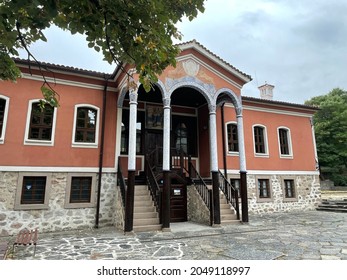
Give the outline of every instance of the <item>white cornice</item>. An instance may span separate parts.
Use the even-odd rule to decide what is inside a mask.
[[[293,171],[289,170],[247,170],[247,174],[252,175],[319,175],[320,173],[319,171],[315,171],[313,170],[309,171],[305,171],[301,170],[300,171],[294,170]],[[229,169],[228,168],[227,173],[231,175],[234,174],[239,174],[241,170]]]
[[[72,172],[76,173],[91,172],[95,173],[99,172],[99,168],[97,167],[53,167],[47,166],[43,167],[39,166],[0,166],[0,173],[1,171],[10,172],[67,172],[71,173]],[[117,172],[116,168],[103,168],[103,173],[112,173]]]
[[[102,85],[98,85],[90,83],[86,83],[74,81],[63,79],[49,77],[45,77],[46,81],[55,84],[65,85],[77,87],[92,89],[100,90],[104,90],[104,86]],[[43,82],[44,80],[42,76],[38,75],[33,75],[25,73],[22,73],[22,78],[32,80],[39,81]],[[114,92],[118,92],[118,89],[113,87],[108,87],[107,90],[110,91]]]
[[[262,112],[271,113],[275,114],[288,115],[300,117],[307,117],[309,118],[313,116],[313,114],[305,113],[298,112],[294,111],[285,110],[286,107],[287,109],[293,107],[290,107],[281,106],[281,107],[285,109],[273,109],[260,107],[253,106],[243,105],[243,110],[257,111]],[[234,108],[235,107],[231,104],[225,104],[226,107]]]

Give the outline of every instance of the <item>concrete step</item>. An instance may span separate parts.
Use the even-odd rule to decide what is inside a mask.
[[[134,226],[133,228],[134,232],[142,232],[157,231],[161,231],[162,227],[163,226],[159,224],[157,225],[148,225]]]
[[[144,206],[139,206],[141,207],[134,207],[134,213],[143,213],[152,212],[156,212],[156,210],[154,206],[149,207],[148,205],[148,207]]]
[[[135,226],[139,226],[154,225],[159,225],[159,218],[151,218],[147,219],[134,219],[133,225]]]
[[[221,224],[224,225],[232,224],[236,224],[240,223],[240,220],[234,219],[236,220],[221,220]]]
[[[343,208],[331,207],[319,207],[315,209],[319,211],[324,211],[339,212],[347,213],[347,208]]]
[[[154,212],[148,212],[138,213],[134,213],[134,219],[143,219],[158,218],[159,214],[158,213],[153,211]]]
[[[153,201],[151,200],[135,200],[134,203],[134,207],[145,207],[149,206],[149,207],[153,206]]]

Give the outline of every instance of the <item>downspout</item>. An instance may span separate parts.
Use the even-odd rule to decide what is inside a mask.
[[[100,145],[99,162],[98,180],[97,193],[96,217],[95,222],[95,228],[99,228],[99,222],[100,208],[101,188],[102,174],[103,168],[103,164],[104,144],[105,127],[106,111],[106,103],[107,95],[108,79],[110,78],[105,76],[105,83],[103,93],[102,117],[101,124],[101,141]]]
[[[221,107],[221,116],[222,134],[223,152],[223,157],[224,171],[224,175],[226,179],[227,177],[227,166],[226,149],[225,132],[225,124],[224,111],[224,107],[225,103],[223,103]]]

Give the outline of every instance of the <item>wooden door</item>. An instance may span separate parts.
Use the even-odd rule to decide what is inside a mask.
[[[170,207],[170,221],[173,222],[182,222],[187,221],[187,189],[185,184],[172,184],[171,186]]]

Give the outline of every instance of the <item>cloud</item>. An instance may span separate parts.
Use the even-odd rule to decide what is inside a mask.
[[[244,86],[242,94],[248,96],[259,96],[258,86],[266,82],[275,85],[274,99],[297,103],[302,103],[311,97],[324,94],[336,87],[347,89],[346,69],[347,61],[347,18],[345,14],[347,10],[347,2],[342,0],[208,0],[205,3],[205,12],[199,14],[197,18],[192,21],[185,19],[177,25],[179,30],[184,34],[183,41],[195,39],[207,48],[242,71],[252,76],[253,80]],[[32,48],[38,59],[49,62],[104,72],[112,72],[114,67],[103,61],[100,53],[88,48],[82,35],[71,35],[56,28],[45,31],[48,38],[48,43],[36,43]]]

